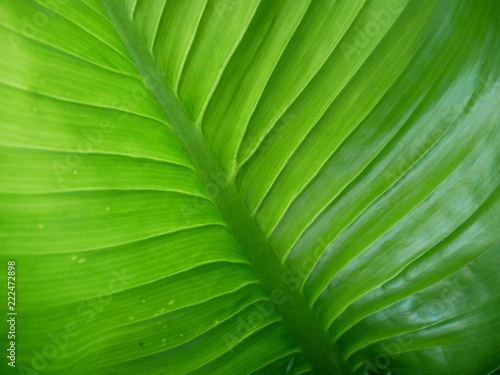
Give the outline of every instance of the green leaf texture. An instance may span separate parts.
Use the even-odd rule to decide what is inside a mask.
[[[4,0],[0,1],[0,269],[2,311],[7,312],[7,260],[16,261],[16,368],[9,367],[3,355],[2,374],[102,375],[106,374],[273,375],[298,374],[487,375],[500,367],[500,235],[499,231],[500,133],[499,129],[500,3],[496,0]],[[0,338],[3,353],[11,343],[3,332]]]

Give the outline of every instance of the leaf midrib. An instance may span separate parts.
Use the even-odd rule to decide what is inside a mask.
[[[316,374],[348,374],[347,368],[338,349],[330,339],[299,290],[287,284],[288,278],[294,274],[285,268],[276,255],[271,245],[251,214],[233,183],[213,156],[206,143],[201,132],[187,114],[176,94],[167,83],[153,56],[144,44],[132,21],[121,4],[114,0],[102,0],[104,6],[137,67],[145,85],[154,95],[170,124],[189,156],[197,174],[207,191],[213,191],[211,199],[222,215],[230,232],[238,242],[251,264],[264,290],[271,296],[275,293],[282,293],[282,303],[274,303],[275,308]]]

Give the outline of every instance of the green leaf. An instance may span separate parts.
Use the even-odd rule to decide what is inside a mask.
[[[498,100],[500,88],[499,2],[494,0],[302,0],[298,1],[220,0],[5,0],[0,3],[0,213],[1,304],[6,318],[0,337],[3,353],[2,374],[88,374],[259,375],[298,374],[487,375],[500,368],[499,224],[500,142]],[[15,305],[8,304],[9,288],[15,286]]]

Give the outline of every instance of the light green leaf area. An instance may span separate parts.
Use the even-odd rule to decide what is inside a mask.
[[[106,374],[275,375],[301,374],[488,375],[500,367],[500,191],[499,73],[500,69],[500,3],[496,0],[1,0],[0,5],[0,249],[2,374],[102,375]],[[8,366],[8,296],[7,261],[16,261],[16,368]]]

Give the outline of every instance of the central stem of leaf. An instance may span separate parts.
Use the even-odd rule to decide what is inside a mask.
[[[269,242],[248,209],[232,181],[228,180],[226,173],[212,155],[202,135],[188,116],[177,96],[164,79],[160,69],[142,41],[131,20],[126,14],[121,3],[115,0],[102,0],[105,7],[143,77],[145,84],[157,99],[173,129],[189,155],[201,181],[205,187],[213,187],[215,183],[218,188],[212,199],[224,218],[231,232],[252,264],[253,268],[263,287],[269,296],[280,294],[279,303],[275,303],[275,309],[281,316],[284,323],[314,370],[316,374],[340,375],[349,373],[335,344],[331,341],[301,293],[287,283],[287,270],[279,260]],[[227,182],[221,184],[221,179]]]

